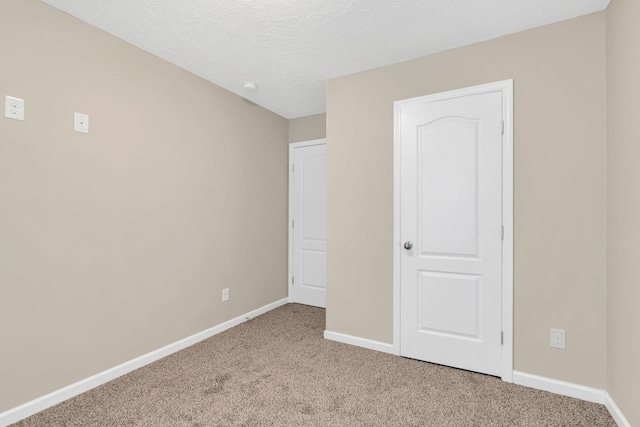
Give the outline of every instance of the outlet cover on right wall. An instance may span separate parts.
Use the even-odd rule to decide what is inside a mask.
[[[566,331],[558,329],[551,329],[550,334],[550,344],[552,348],[566,349]]]

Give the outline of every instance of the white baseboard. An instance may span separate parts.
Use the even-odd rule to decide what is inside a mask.
[[[605,392],[605,401],[604,403],[609,412],[619,427],[631,427],[630,423],[625,417],[622,413],[618,406],[617,406],[608,392]]]
[[[381,352],[392,354],[394,349],[392,344],[389,344],[349,335],[325,330],[324,335],[325,339],[339,342]]]
[[[5,427],[73,397],[108,382],[134,370],[149,364],[240,324],[252,318],[284,305],[288,302],[288,298],[284,298],[213,327],[185,338],[109,369],[16,407],[0,413],[0,427]]]
[[[605,390],[594,388],[531,374],[514,371],[513,376],[513,381],[515,384],[546,391],[595,403],[605,404]]]

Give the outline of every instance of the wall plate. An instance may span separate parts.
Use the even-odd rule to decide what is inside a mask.
[[[5,96],[5,117],[7,118],[24,121],[25,113],[25,103],[23,99],[21,99],[9,96]]]

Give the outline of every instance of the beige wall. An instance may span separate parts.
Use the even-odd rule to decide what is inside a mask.
[[[613,0],[607,11],[608,116],[608,201],[609,205],[608,230],[608,391],[633,426],[640,426],[640,294],[640,251],[638,243],[640,239],[640,82],[640,3],[636,0]]]
[[[325,138],[326,136],[326,114],[316,114],[318,115],[313,115],[289,120],[289,132],[288,139],[289,143],[311,140]]]
[[[0,94],[26,99],[26,121],[0,120],[0,412],[287,296],[287,120],[35,0],[0,2]],[[90,133],[86,135],[72,132],[73,111],[90,114]],[[231,301],[220,304],[221,288],[230,287]]]
[[[599,13],[395,65],[330,80],[327,87],[328,259],[327,330],[388,343],[392,341],[393,119],[393,104],[395,100],[511,78],[515,81],[515,370],[600,388],[605,388],[606,318],[606,128],[605,13]],[[567,351],[550,349],[549,328],[567,329]]]

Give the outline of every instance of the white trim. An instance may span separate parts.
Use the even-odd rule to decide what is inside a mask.
[[[291,152],[291,148],[298,148],[317,145],[322,145],[326,144],[326,138],[323,138],[319,139],[305,141],[295,142],[289,144],[290,150],[290,154]]]
[[[504,228],[504,236],[502,244],[502,326],[503,336],[502,359],[502,380],[508,382],[513,382],[513,361],[514,283],[514,195],[514,131],[513,110],[514,106],[513,85],[513,80],[507,80],[498,84],[502,87],[503,100],[504,128],[502,155],[502,170],[503,174],[502,183],[503,198],[502,215],[502,221]]]
[[[399,120],[399,106],[397,102],[394,105],[394,162],[393,225],[393,273],[392,277],[393,281],[393,334],[392,339],[393,345],[393,354],[400,356],[401,316],[401,295],[400,291],[401,277],[401,220],[401,211],[400,207],[401,203],[401,172],[402,168],[401,159],[401,150],[398,118]]]
[[[294,274],[293,269],[293,242],[294,236],[291,225],[294,218],[293,206],[292,202],[293,194],[293,173],[292,169],[293,165],[293,154],[295,149],[305,147],[319,145],[326,145],[326,138],[297,142],[289,144],[288,178],[288,222],[287,226],[288,232],[288,281],[287,288],[289,297],[288,300],[291,303],[296,303],[295,299],[291,296],[292,279]]]
[[[415,98],[398,101],[394,103],[395,121],[399,116],[398,111],[404,103],[414,102],[418,99],[428,99],[434,101],[497,91],[501,92],[503,97],[503,118],[505,125],[502,153],[503,158],[502,171],[502,222],[504,226],[504,238],[502,244],[502,330],[504,334],[504,340],[502,348],[502,381],[513,382],[513,238],[514,234],[513,209],[513,163],[514,143],[513,120],[513,80],[505,80],[497,82]],[[400,270],[401,250],[400,225],[401,177],[401,166],[399,124],[396,120],[394,134],[394,211],[393,246],[393,354],[400,355],[400,285],[401,281]]]
[[[252,318],[260,315],[286,304],[288,299],[284,298],[213,327],[185,338],[109,369],[18,406],[0,413],[0,426],[4,427],[21,420],[82,393],[106,383],[130,372],[204,340],[240,324]]]
[[[585,386],[549,378],[526,373],[515,371],[513,373],[513,382],[516,384],[561,395],[575,398],[595,403],[605,404],[605,390]]]
[[[392,344],[385,343],[368,339],[353,336],[336,332],[325,330],[324,335],[325,339],[368,349],[390,354],[394,354],[394,349]]]
[[[609,412],[616,423],[620,427],[631,427],[630,423],[625,417],[608,392],[605,392],[605,401],[604,403]]]

